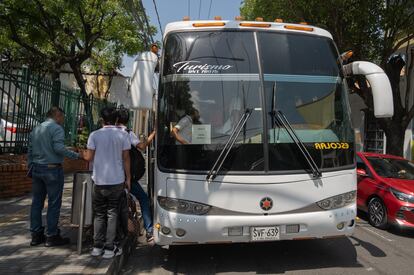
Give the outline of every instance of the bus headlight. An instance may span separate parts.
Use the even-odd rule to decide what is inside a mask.
[[[161,207],[166,210],[183,214],[198,215],[204,215],[208,213],[208,212],[211,208],[211,206],[204,204],[199,203],[185,200],[158,196],[158,202]]]
[[[356,193],[356,191],[353,191],[345,193],[339,195],[328,198],[317,202],[317,205],[321,208],[325,210],[328,210],[340,208],[350,204],[355,203]]]

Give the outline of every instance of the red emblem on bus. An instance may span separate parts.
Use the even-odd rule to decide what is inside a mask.
[[[261,209],[265,210],[266,211],[270,210],[273,206],[273,200],[270,198],[268,197],[263,198],[260,202],[260,205]]]

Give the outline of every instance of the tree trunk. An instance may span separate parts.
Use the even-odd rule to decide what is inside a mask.
[[[93,120],[90,102],[89,97],[86,91],[85,81],[83,78],[82,72],[81,71],[80,64],[75,63],[71,63],[69,64],[72,70],[78,85],[80,89],[82,100],[84,107],[85,113],[88,119],[87,120],[86,126],[89,131],[91,131],[93,122]]]
[[[400,123],[396,123],[395,121],[389,121],[391,122],[385,124],[383,128],[386,136],[386,153],[389,154],[404,157],[404,145],[405,133],[406,127],[402,127]]]
[[[52,86],[52,90],[51,105],[54,106],[59,106],[60,96],[60,90],[61,86],[60,77],[60,73],[58,70],[54,70],[52,73],[52,79],[53,83]]]
[[[392,119],[378,119],[381,128],[383,129],[386,135],[386,153],[399,156],[404,157],[404,146],[405,132],[409,123],[406,117],[408,108],[406,110],[402,104],[402,100],[400,90],[400,73],[405,64],[405,63],[401,56],[393,56],[387,63],[385,67],[385,72],[389,79],[392,89],[393,94],[394,114]]]

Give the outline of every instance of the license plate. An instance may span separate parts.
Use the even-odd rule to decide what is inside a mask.
[[[279,240],[280,238],[280,230],[278,226],[273,226],[271,227],[251,227],[250,232],[251,241],[264,241]]]

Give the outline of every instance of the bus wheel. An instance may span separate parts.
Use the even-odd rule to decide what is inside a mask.
[[[387,212],[386,206],[384,204],[380,198],[376,197],[374,197],[369,201],[368,206],[368,217],[369,223],[373,226],[381,229],[385,229],[388,227]]]

